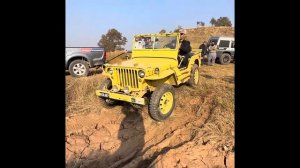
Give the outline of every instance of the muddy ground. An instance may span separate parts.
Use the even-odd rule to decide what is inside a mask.
[[[176,105],[173,113],[170,118],[162,122],[156,122],[149,116],[147,106],[139,110],[134,109],[128,103],[122,103],[113,107],[105,107],[102,101],[96,97],[95,91],[104,78],[100,73],[93,73],[91,76],[82,78],[73,78],[69,75],[66,75],[66,168],[80,168],[95,167],[104,168],[109,167],[144,168],[148,167],[163,168],[188,168],[199,168],[203,167],[214,168],[226,167],[230,168],[234,168],[234,64],[224,65],[217,64],[213,66],[202,65],[200,72],[200,83],[198,88],[191,88],[185,84],[175,88]]]

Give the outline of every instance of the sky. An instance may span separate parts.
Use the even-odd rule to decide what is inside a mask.
[[[209,21],[213,16],[216,20],[220,17],[228,17],[233,25],[234,27],[234,0],[66,0],[66,47],[96,47],[102,35],[107,33],[109,29],[115,28],[128,39],[124,49],[131,50],[132,38],[134,34],[140,34],[157,33],[164,28],[167,32],[172,31],[179,26],[186,28],[193,28],[197,27],[197,21],[204,21],[206,26],[210,25]]]

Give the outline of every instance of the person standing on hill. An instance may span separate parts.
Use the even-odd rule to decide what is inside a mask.
[[[211,42],[211,45],[209,47],[209,52],[208,61],[208,65],[210,65],[211,66],[215,64],[216,56],[217,49],[217,45],[214,44],[214,42]]]

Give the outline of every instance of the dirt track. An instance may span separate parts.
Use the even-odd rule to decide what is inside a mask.
[[[209,129],[215,131],[213,125],[217,125],[218,117],[224,114],[225,118],[221,120],[230,119],[224,126],[225,127],[228,122],[232,125],[233,116],[234,64],[228,65],[202,66],[199,89],[193,89],[185,85],[176,88],[176,106],[174,111],[170,118],[163,122],[156,122],[149,117],[147,106],[138,111],[134,109],[129,105],[125,103],[109,108],[102,107],[102,102],[98,100],[96,96],[91,98],[90,102],[94,103],[97,108],[85,110],[88,112],[76,113],[77,112],[67,113],[66,122],[66,153],[67,167],[138,167],[155,167],[159,168],[172,167],[212,167],[234,167],[234,146],[229,146],[223,145],[223,140],[227,139],[225,143],[233,141],[234,135],[233,128],[216,128],[216,130],[224,134],[227,138],[222,138],[216,142],[213,141],[214,134],[209,133]],[[76,79],[66,76],[67,84],[76,81],[83,80],[88,83],[95,79],[100,83],[104,78],[100,73],[83,79]],[[67,97],[71,94],[67,91]]]

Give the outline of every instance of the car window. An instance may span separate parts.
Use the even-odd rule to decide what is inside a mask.
[[[219,47],[224,47],[228,48],[229,46],[230,41],[224,40],[220,40]]]
[[[209,43],[214,42],[214,44],[217,44],[218,40],[217,38],[213,38],[209,40]]]
[[[235,48],[235,41],[232,41],[231,46],[231,48]]]

